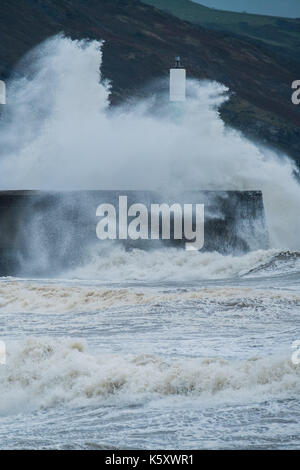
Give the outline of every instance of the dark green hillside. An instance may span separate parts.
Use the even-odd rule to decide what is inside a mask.
[[[264,44],[273,48],[274,52],[287,54],[293,56],[295,60],[300,60],[300,19],[290,19],[244,13],[229,12],[206,7],[189,0],[141,0],[145,3],[172,14],[181,19],[210,29],[223,30],[248,37],[250,39],[262,41]]]

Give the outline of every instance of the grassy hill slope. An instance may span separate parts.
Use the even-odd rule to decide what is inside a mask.
[[[242,13],[224,11],[211,8],[196,3],[190,0],[141,0],[145,3],[167,12],[181,19],[207,28],[227,31],[236,34],[242,35],[250,39],[257,40],[272,48],[274,53],[288,54],[296,60],[300,60],[300,20]]]

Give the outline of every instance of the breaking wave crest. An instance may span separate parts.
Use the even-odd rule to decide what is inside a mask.
[[[263,263],[250,269],[247,274],[248,277],[253,276],[277,276],[285,274],[300,273],[300,253],[298,252],[282,251],[284,252],[278,252],[273,255],[270,260],[266,259]]]
[[[257,400],[271,396],[292,395],[300,393],[300,368],[292,364],[289,359],[281,357],[260,357],[237,361],[228,361],[220,358],[178,359],[166,359],[152,355],[133,356],[89,354],[84,343],[68,339],[55,340],[46,338],[40,339],[28,338],[23,342],[8,349],[8,365],[0,370],[1,379],[0,384],[1,402],[0,409],[2,413],[8,410],[12,413],[19,410],[51,407],[66,404],[76,405],[99,404],[107,400],[134,402],[146,399],[178,395],[186,395],[210,399],[217,398],[232,400],[253,394]]]
[[[123,247],[119,247],[109,251],[101,250],[94,250],[86,264],[64,274],[67,278],[92,279],[120,282],[124,280],[133,281],[192,281],[206,279],[220,279],[259,274],[260,276],[267,275],[279,275],[286,272],[300,271],[300,255],[296,252],[283,252],[279,250],[257,250],[241,256],[225,256],[216,252],[209,253],[195,252],[191,253],[173,248],[154,250],[150,252],[139,250],[126,251]]]

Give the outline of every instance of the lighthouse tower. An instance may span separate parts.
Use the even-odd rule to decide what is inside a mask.
[[[0,105],[5,105],[6,103],[6,87],[5,82],[0,80]]]
[[[170,70],[170,102],[184,102],[186,99],[186,70],[181,65],[181,60],[179,56],[175,60],[175,67]]]

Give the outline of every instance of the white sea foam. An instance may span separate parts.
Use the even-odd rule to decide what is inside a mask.
[[[189,281],[205,279],[217,279],[228,278],[245,274],[270,262],[281,252],[277,250],[259,250],[240,256],[225,256],[215,252],[189,252],[179,249],[169,248],[149,251],[137,250],[127,251],[120,246],[110,250],[98,249],[93,249],[83,265],[79,266],[71,271],[64,273],[65,277],[84,279],[99,279],[109,281],[121,281],[125,280],[132,281],[157,281],[161,280],[172,281]]]
[[[274,309],[291,307],[300,308],[300,295],[295,292],[288,292],[284,290],[261,289],[248,287],[208,287],[204,288],[160,290],[148,288],[112,288],[88,287],[54,284],[41,284],[36,282],[2,281],[0,285],[0,313],[37,313],[41,314],[62,313],[99,312],[110,308],[126,306],[132,306],[136,307],[147,304],[178,303],[196,302],[197,304],[214,305],[219,309],[228,305],[239,310],[248,306],[265,306],[270,312]]]
[[[284,357],[254,357],[247,360],[229,361],[220,358],[178,359],[166,359],[152,355],[129,356],[93,354],[88,352],[84,343],[69,339],[29,338],[22,342],[8,347],[7,367],[0,369],[1,413],[11,413],[27,409],[56,406],[64,404],[79,405],[102,403],[106,400],[134,402],[147,399],[178,395],[187,395],[195,398],[232,400],[255,395],[256,400],[273,396],[294,396],[300,392],[300,368]]]

